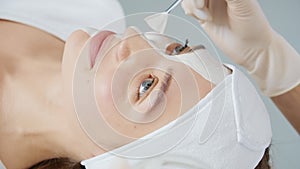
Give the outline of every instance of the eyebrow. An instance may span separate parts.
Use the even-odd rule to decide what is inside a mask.
[[[170,85],[171,79],[172,78],[171,69],[167,70],[171,72],[169,73],[170,72],[165,72],[165,73],[162,79],[162,83],[163,83],[160,88],[160,90],[161,90],[165,93],[168,89]]]

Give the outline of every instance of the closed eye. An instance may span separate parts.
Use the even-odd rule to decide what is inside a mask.
[[[169,55],[178,55],[183,53],[190,52],[191,49],[190,48],[188,45],[188,38],[183,46],[182,44],[176,42],[169,44],[166,48],[166,49],[165,53]]]

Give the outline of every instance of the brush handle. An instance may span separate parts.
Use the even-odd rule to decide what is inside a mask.
[[[183,1],[181,0],[176,0],[170,7],[165,10],[165,13],[169,13],[168,14],[176,7]]]

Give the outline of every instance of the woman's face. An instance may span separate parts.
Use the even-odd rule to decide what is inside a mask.
[[[73,93],[77,82],[75,79],[76,73],[79,69],[81,75],[92,78],[84,82],[93,89],[78,89],[84,91],[88,91],[92,90],[99,114],[110,127],[116,132],[127,137],[134,138],[139,138],[161,127],[171,121],[175,119],[194,105],[210,91],[213,87],[211,83],[182,63],[175,62],[167,59],[151,45],[146,38],[133,28],[128,28],[121,37],[111,32],[100,32],[91,39],[84,31],[77,31],[72,34],[67,41],[64,54],[62,71],[63,70],[64,85],[71,104],[78,104],[71,101],[76,97],[81,97]],[[81,98],[87,111],[89,111],[89,98]],[[82,56],[87,62],[81,63]],[[175,44],[167,46],[172,48]],[[119,142],[118,145],[126,144]]]

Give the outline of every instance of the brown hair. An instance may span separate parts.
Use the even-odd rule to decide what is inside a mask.
[[[271,169],[270,165],[269,164],[269,146],[265,151],[264,155],[260,162],[259,163],[255,168],[256,169]]]
[[[51,159],[43,161],[29,168],[30,169],[85,169],[85,167],[83,166],[78,162],[72,160],[68,158],[53,158],[55,159]],[[270,165],[269,164],[269,149],[268,147],[265,151],[264,155],[260,162],[259,163],[255,168],[256,169],[271,169]]]
[[[34,165],[29,168],[30,169],[85,169],[85,167],[80,164],[81,163],[75,161],[68,158],[55,158],[51,159],[45,160]]]

